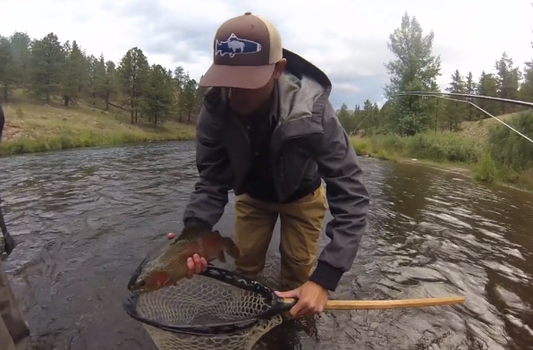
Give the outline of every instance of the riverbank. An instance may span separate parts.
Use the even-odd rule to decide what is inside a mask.
[[[445,170],[470,176],[479,181],[501,184],[533,192],[533,169],[519,173],[504,165],[495,163],[489,151],[486,137],[473,137],[465,133],[428,133],[407,137],[403,137],[396,135],[376,135],[368,137],[352,137],[351,142],[358,154],[385,160],[426,165],[440,168]]]
[[[172,122],[167,122],[157,126],[146,120],[140,119],[138,124],[133,125],[129,123],[129,114],[119,110],[106,111],[83,104],[78,106],[64,107],[58,104],[50,105],[43,105],[20,102],[2,106],[7,119],[0,151],[0,156],[96,146],[108,146],[148,142],[171,141],[183,141],[193,139],[195,135],[195,126]],[[397,135],[375,135],[368,137],[352,137],[351,141],[358,154],[381,159],[431,166],[473,177],[478,180],[492,183],[497,182],[533,192],[533,169],[520,172],[513,171],[510,167],[495,163],[487,149],[488,130],[495,121],[485,120],[481,122],[464,123],[462,132],[454,133],[434,133],[420,134],[410,137],[401,137]],[[512,116],[500,117],[510,122]]]
[[[2,143],[0,147],[0,156],[95,146],[106,146],[146,142],[171,141],[189,140],[194,138],[195,132],[194,126],[173,122],[167,122],[157,126],[147,120],[139,119],[139,123],[134,125],[129,123],[129,114],[120,110],[114,110],[106,111],[83,104],[78,106],[64,107],[57,105],[45,105],[25,103],[21,102],[3,105],[6,122]]]

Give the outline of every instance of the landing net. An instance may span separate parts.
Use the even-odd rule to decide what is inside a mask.
[[[271,289],[258,282],[223,269],[209,267],[207,271],[190,279],[181,279],[176,286],[169,286],[154,292],[132,295],[124,305],[125,309],[131,317],[141,322],[157,346],[161,350],[209,350],[218,348],[228,350],[250,350],[264,334],[283,322],[281,314],[291,306],[281,302]]]

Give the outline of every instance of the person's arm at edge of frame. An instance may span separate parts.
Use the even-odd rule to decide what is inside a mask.
[[[210,229],[218,222],[224,211],[225,206],[228,201],[228,193],[232,186],[232,172],[230,166],[229,159],[221,139],[221,128],[220,121],[216,120],[207,110],[203,105],[198,118],[196,129],[196,164],[199,175],[199,178],[195,186],[183,215],[183,220],[185,228],[196,227],[204,227]]]
[[[363,181],[363,173],[358,163],[356,153],[347,134],[336,116],[331,102],[327,101],[322,119],[324,133],[316,140],[315,157],[319,171],[327,186],[326,193],[330,211],[333,217],[326,227],[326,234],[331,240],[320,253],[317,266],[309,280],[331,291],[335,290],[343,274],[350,269],[356,257],[361,239],[367,227],[366,219],[370,200],[368,191]]]
[[[2,137],[5,121],[5,117],[2,105],[0,102],[0,145],[2,141]]]

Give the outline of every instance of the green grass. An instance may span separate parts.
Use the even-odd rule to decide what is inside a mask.
[[[413,157],[418,162],[443,167],[452,168],[463,173],[469,173],[475,179],[481,181],[503,183],[526,190],[533,191],[533,168],[528,165],[520,167],[513,164],[495,161],[498,159],[527,159],[527,150],[533,151],[533,145],[529,144],[523,140],[499,137],[497,133],[501,133],[503,129],[493,129],[497,121],[492,122],[478,123],[473,133],[474,126],[467,132],[463,131],[455,133],[424,133],[408,137],[402,137],[394,134],[384,135],[375,135],[367,137],[352,137],[350,141],[358,154],[383,159],[395,161],[413,161]],[[514,118],[507,117],[507,121],[513,119],[516,125],[531,116],[521,115]],[[510,147],[505,143],[514,142]],[[525,164],[525,160],[516,163]],[[528,145],[521,145],[524,141]],[[522,148],[518,147],[519,142]]]
[[[169,122],[156,126],[146,120],[140,119],[138,124],[133,125],[129,123],[129,115],[121,110],[105,111],[82,104],[78,106],[64,107],[57,104],[47,105],[20,102],[3,105],[6,121],[4,135],[0,149],[0,155],[9,155],[94,146],[107,146],[134,143],[179,140],[188,140],[194,138],[195,131],[193,126],[173,122]]]
[[[485,120],[481,122],[473,122],[463,123],[462,131],[454,133],[424,133],[409,137],[403,137],[392,134],[350,138],[357,153],[385,160],[422,163],[470,173],[476,180],[488,182],[501,182],[525,189],[533,191],[533,145],[504,129],[494,120]],[[168,122],[155,126],[146,120],[140,119],[138,124],[130,125],[128,114],[120,110],[105,111],[82,103],[78,106],[64,107],[55,102],[51,105],[35,104],[22,101],[3,105],[6,118],[6,125],[0,151],[0,156],[94,146],[108,146],[135,143],[165,141],[189,140],[195,137],[195,126],[172,122]],[[529,114],[500,116],[528,135],[533,135],[533,115]]]
[[[428,133],[426,134],[419,134],[409,137],[403,137],[396,135],[378,135],[362,138],[352,138],[352,143],[358,153],[380,158],[392,160],[399,157],[404,158],[418,158],[443,163],[474,163],[478,161],[482,150],[483,142],[475,139],[467,138],[459,134],[445,133],[440,134]]]
[[[461,128],[460,134],[469,137],[480,139],[487,139],[489,132],[490,128],[492,128],[501,125],[498,121],[493,118],[488,118],[477,121],[465,122],[461,123],[460,130]],[[497,116],[498,119],[506,123],[512,122],[520,113],[511,113]]]

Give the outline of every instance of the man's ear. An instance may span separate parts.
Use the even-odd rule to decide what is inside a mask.
[[[274,72],[273,73],[273,77],[274,79],[278,79],[283,73],[285,69],[287,62],[288,61],[284,58],[281,59],[281,60],[276,63]]]

